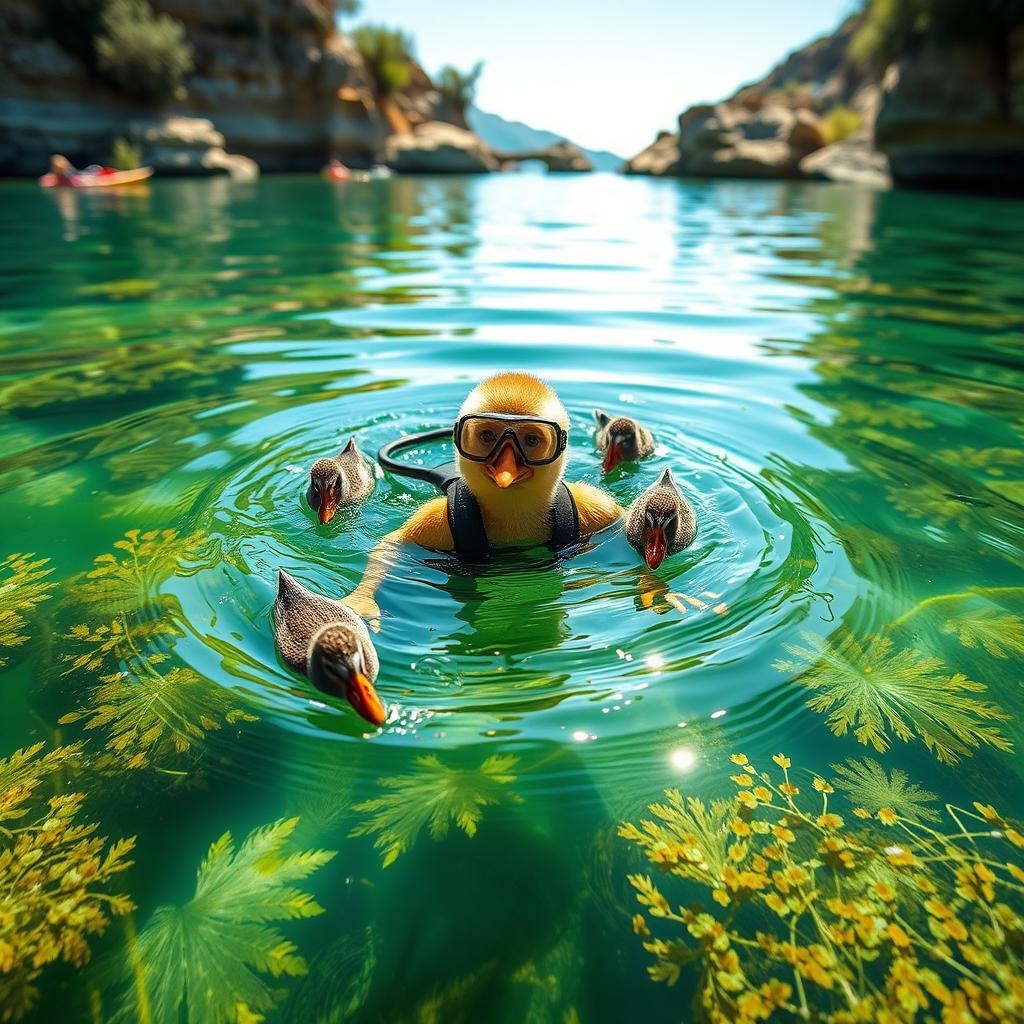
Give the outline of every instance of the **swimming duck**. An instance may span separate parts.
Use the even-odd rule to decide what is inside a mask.
[[[284,571],[280,569],[277,596],[273,606],[275,641],[282,658],[290,668],[305,675],[321,691],[347,700],[362,718],[376,725],[382,724],[386,716],[385,708],[373,685],[379,670],[378,657],[364,623],[352,610],[339,602],[312,592]]]
[[[654,450],[654,438],[650,431],[634,419],[624,416],[611,417],[601,409],[594,409],[594,417],[598,428],[595,438],[595,443],[598,449],[604,452],[603,471],[608,473],[623,462],[634,462],[650,456]]]
[[[372,493],[375,485],[375,477],[370,463],[359,449],[353,436],[336,457],[318,459],[310,468],[310,481],[306,496],[307,504],[318,513],[320,524],[326,524],[332,520],[338,508],[348,506],[362,501]]]
[[[657,568],[668,554],[674,554],[688,547],[696,534],[696,517],[693,509],[680,492],[672,476],[670,468],[666,468],[657,481],[636,499],[627,512],[626,535],[631,545],[643,555],[647,564],[652,570]]]
[[[428,500],[396,531],[386,537],[371,554],[362,582],[345,602],[369,618],[378,617],[373,595],[395,561],[398,545],[408,542],[436,551],[453,552],[470,562],[494,546],[538,543],[564,548],[617,522],[624,512],[605,491],[585,483],[563,483],[567,455],[568,415],[554,389],[527,373],[503,373],[482,381],[469,394],[459,412],[454,431],[458,477],[446,490],[447,496]]]

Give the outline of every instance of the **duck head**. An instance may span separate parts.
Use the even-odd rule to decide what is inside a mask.
[[[639,461],[643,454],[641,440],[641,432],[638,422],[628,417],[619,416],[613,418],[600,409],[594,409],[594,415],[599,431],[599,442],[604,444],[603,472],[608,473],[622,463]]]
[[[684,506],[669,469],[666,469],[655,485],[645,495],[642,506],[643,518],[637,525],[639,536],[630,538],[642,553],[649,568],[653,570],[658,568],[668,553],[675,548],[680,529],[680,519]]]
[[[546,384],[533,376],[522,373],[505,373],[486,379],[474,388],[461,407],[458,421],[464,443],[457,456],[459,469],[474,496],[483,506],[493,506],[500,499],[504,505],[535,505],[547,508],[564,471],[566,456],[565,444],[568,427],[568,416],[556,393]]]
[[[360,456],[353,437],[337,457],[318,459],[310,469],[310,481],[306,496],[307,504],[317,512],[320,524],[327,524],[333,519],[344,497],[345,490],[344,463],[346,459]]]
[[[313,684],[324,693],[347,700],[361,717],[375,725],[383,724],[386,717],[386,710],[368,675],[357,635],[353,629],[342,621],[326,624],[312,639],[309,654],[308,675]]]

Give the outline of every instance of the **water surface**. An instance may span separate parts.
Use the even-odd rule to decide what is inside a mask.
[[[209,843],[297,814],[300,845],[339,851],[307,884],[327,912],[281,927],[309,964],[308,974],[278,979],[270,1020],[608,1021],[687,1018],[687,981],[668,991],[647,979],[626,874],[642,863],[614,829],[673,785],[704,799],[727,792],[731,751],[762,760],[778,750],[818,773],[851,757],[873,756],[947,799],[993,800],[1019,816],[1020,663],[1024,647],[1024,366],[1022,358],[1024,205],[821,185],[511,175],[480,179],[404,179],[335,185],[310,179],[159,181],[138,194],[84,195],[6,183],[0,196],[0,506],[6,554],[35,552],[57,586],[21,615],[26,642],[1,648],[2,756],[34,741],[87,743],[67,786],[88,792],[87,809],[108,836],[138,835],[134,869],[122,878],[139,909],[95,941],[93,966],[44,974],[37,1019],[110,1020],[126,991],[107,979],[156,906],[187,901]],[[371,501],[321,527],[302,499],[308,465],[354,436],[367,453],[400,434],[447,425],[474,382],[503,368],[533,371],[556,386],[571,416],[569,479],[606,485],[624,506],[670,465],[699,516],[695,545],[650,575],[616,530],[561,565],[505,558],[473,575],[412,549],[380,591],[380,692],[393,714],[378,733],[277,662],[268,616],[279,566],[331,596],[358,582],[370,547],[432,493],[425,483],[383,476]],[[968,675],[1003,714],[992,734],[950,736],[922,727],[867,747],[812,708],[805,670],[831,650],[869,672],[891,641],[938,659],[928,679]],[[603,480],[592,443],[593,407],[639,416],[657,435],[655,457]],[[958,621],[996,623],[1001,645],[958,633]],[[441,445],[412,457],[442,462]]]

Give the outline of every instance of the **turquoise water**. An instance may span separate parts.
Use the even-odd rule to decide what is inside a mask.
[[[85,792],[81,816],[112,838],[137,835],[132,867],[110,886],[137,905],[92,939],[88,965],[43,964],[30,1014],[44,1020],[174,1019],[157,997],[158,984],[199,993],[205,983],[186,970],[171,983],[152,944],[158,907],[186,903],[210,843],[298,815],[292,847],[338,851],[301,884],[326,912],[277,925],[307,963],[273,978],[264,961],[243,978],[238,949],[215,985],[233,1014],[242,1002],[277,1021],[602,1021],[687,1019],[695,975],[668,989],[646,977],[650,959],[629,927],[635,903],[626,874],[650,868],[614,830],[673,785],[704,799],[730,792],[730,752],[761,761],[780,750],[810,772],[869,755],[947,800],[981,800],[1020,816],[1020,668],[1024,647],[1024,292],[1024,205],[822,185],[511,175],[479,179],[403,179],[334,185],[311,179],[164,181],[133,195],[48,194],[27,183],[0,186],[0,517],[6,525],[0,555],[35,552],[37,581],[9,562],[1,576],[2,757],[33,742],[86,744],[35,792]],[[503,368],[533,371],[556,387],[571,416],[569,479],[606,485],[624,506],[670,465],[699,516],[696,542],[651,575],[616,530],[561,565],[505,558],[473,575],[411,549],[380,590],[379,692],[393,712],[379,733],[278,663],[269,618],[278,567],[334,597],[358,583],[370,547],[432,493],[427,484],[383,476],[368,503],[321,527],[303,501],[308,466],[355,435],[367,453],[400,434],[447,425],[474,382]],[[890,719],[859,737],[807,703],[846,672],[886,672],[888,644],[935,659],[916,677],[941,708],[899,697],[906,735]],[[655,457],[603,480],[591,433],[594,406],[638,416],[657,436]],[[942,719],[942,690],[958,672],[987,687],[972,694],[1002,718],[967,709],[958,730]],[[223,917],[205,922],[214,949],[229,949]],[[224,1019],[196,1002],[189,1020]],[[443,462],[443,445],[413,457]]]

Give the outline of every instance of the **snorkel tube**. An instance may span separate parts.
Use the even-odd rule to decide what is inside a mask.
[[[452,439],[452,428],[442,428],[434,430],[403,436],[382,446],[377,453],[377,460],[383,469],[397,475],[409,477],[431,483],[443,494],[447,493],[448,488],[461,477],[455,460],[433,467],[421,466],[395,459],[395,453],[403,449],[421,446],[435,441]]]

